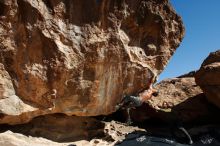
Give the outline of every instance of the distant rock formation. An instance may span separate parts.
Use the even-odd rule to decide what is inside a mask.
[[[149,87],[152,81],[164,68],[176,49],[179,45],[184,35],[184,28],[180,17],[178,16],[170,5],[168,0],[159,1],[151,0],[60,0],[1,0],[0,5],[0,75],[1,79],[0,90],[0,123],[16,124],[27,122],[34,117],[41,115],[56,113],[64,113],[68,115],[87,116],[106,115],[112,113],[116,110],[115,106],[120,102],[123,96],[136,93]]]
[[[166,110],[170,109],[182,103],[188,99],[197,95],[202,94],[202,91],[198,85],[196,85],[194,78],[190,77],[186,77],[182,78],[177,78],[167,79],[162,81],[155,86],[155,89],[159,92],[151,98],[148,102],[150,106],[156,109],[161,110]]]
[[[201,66],[201,67],[197,72],[195,77],[196,79],[197,84],[201,87],[207,97],[209,101],[219,107],[220,107],[220,50],[217,51],[210,54],[204,61]]]
[[[201,120],[207,118],[213,117],[218,111],[208,102],[205,95],[199,86],[195,82],[195,80],[192,74],[188,74],[189,76],[185,75],[182,77],[167,79],[164,80],[155,85],[154,87],[157,92],[153,94],[150,100],[149,100],[143,105],[139,108],[135,109],[131,111],[131,117],[133,121],[142,122],[150,118],[154,118],[159,119],[165,122],[174,123],[178,122],[189,123],[195,120]]]
[[[167,79],[159,83],[154,87],[158,90],[158,94],[152,97],[152,99],[148,101],[148,105],[156,110],[161,111],[163,112],[158,113],[158,117],[163,118],[161,119],[169,121],[189,122],[210,116],[214,113],[211,106],[208,103],[205,96],[202,91],[198,85],[196,85],[194,77],[186,77],[178,78]]]

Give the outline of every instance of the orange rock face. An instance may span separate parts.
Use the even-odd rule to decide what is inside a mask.
[[[144,104],[140,107],[135,110],[131,111],[131,118],[135,121],[143,121],[153,117],[162,121],[165,121],[170,123],[175,122],[179,122],[188,123],[192,122],[196,120],[198,121],[202,121],[205,119],[209,119],[211,122],[215,116],[219,111],[208,103],[205,95],[200,87],[196,83],[194,77],[195,72],[193,75],[187,74],[183,76],[176,78],[166,79],[156,84],[154,88],[157,90],[157,94],[153,94],[150,100],[147,100],[146,104]]]
[[[151,79],[158,75],[163,69],[183,38],[184,32],[184,28],[181,19],[172,8],[167,0],[160,1],[150,0],[73,0],[4,0],[0,2],[0,61],[1,67],[0,74],[1,78],[0,93],[0,108],[1,114],[0,123],[6,123],[13,124],[26,122],[34,117],[45,114],[56,113],[64,113],[68,115],[89,116],[102,115],[106,115],[115,111],[115,105],[120,102],[123,95],[133,94],[149,87]]]
[[[220,107],[220,50],[217,51],[210,54],[205,60],[201,66],[201,68],[197,71],[196,76],[196,80],[197,84],[201,87],[207,97],[208,100],[212,103],[219,107]]]

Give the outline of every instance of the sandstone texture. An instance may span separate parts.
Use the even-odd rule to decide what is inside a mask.
[[[199,70],[197,71],[196,76],[196,81],[197,83],[202,89],[210,102],[220,107],[220,50],[217,51],[210,54],[204,61]]]
[[[132,121],[138,123],[143,123],[148,128],[149,124],[148,120],[154,120],[155,122],[160,121],[171,124],[175,124],[183,122],[183,123],[187,124],[191,123],[195,121],[200,121],[198,122],[204,121],[206,122],[215,121],[215,116],[218,115],[219,111],[216,107],[209,103],[205,95],[200,87],[196,84],[194,76],[195,76],[195,71],[189,73],[176,78],[165,79],[158,83],[153,87],[156,92],[152,95],[151,99],[147,100],[142,106],[130,110],[130,116]],[[119,120],[126,121],[128,118],[128,112],[125,110],[121,110],[117,112],[116,111],[115,115]],[[159,125],[161,124],[156,123]]]
[[[4,125],[0,125],[0,145],[9,146],[28,146],[32,145],[37,146],[75,146],[73,145],[82,146],[106,146],[104,145],[113,146],[117,142],[124,140],[126,135],[135,131],[143,132],[146,130],[133,126],[129,126],[115,121],[103,122],[99,120],[89,117],[84,117],[68,116],[61,114],[54,114],[50,115],[40,116],[31,120],[29,123],[25,124],[9,126]]]
[[[149,105],[154,108],[159,110],[163,110],[170,109],[182,103],[188,99],[200,94],[202,94],[202,91],[198,85],[196,85],[195,80],[194,78],[190,77],[187,77],[183,78],[177,78],[167,79],[162,81],[155,86],[156,91],[157,89],[157,94],[153,96],[150,100],[148,100]]]
[[[181,19],[175,12],[170,5],[168,0],[159,1],[151,0],[0,0],[0,78],[0,123],[16,124],[27,122],[34,117],[45,114],[60,113],[64,113],[68,115],[87,116],[106,115],[115,111],[115,107],[121,100],[123,96],[136,93],[143,89],[147,89],[157,76],[164,68],[183,38],[184,32],[184,28]]]
[[[178,78],[166,79],[155,85],[155,87],[154,87],[157,91],[147,103],[148,107],[147,108],[145,104],[145,111],[144,110],[138,112],[143,112],[142,115],[149,118],[150,117],[155,117],[165,121],[182,122],[191,122],[194,120],[200,120],[205,118],[214,116],[216,114],[217,110],[210,105],[206,99],[206,97],[201,89],[195,82],[195,80],[192,74],[187,74],[189,75],[184,75],[184,77]],[[152,109],[156,110],[152,113]]]
[[[32,145],[37,146],[67,146],[70,144],[63,144],[57,143],[47,139],[43,138],[39,138],[27,136],[17,133],[14,133],[10,131],[6,131],[6,132],[0,134],[0,145],[9,146],[28,146]]]

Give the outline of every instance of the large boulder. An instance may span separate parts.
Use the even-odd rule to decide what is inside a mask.
[[[204,61],[199,70],[197,71],[196,76],[196,81],[197,83],[202,89],[206,95],[209,101],[218,106],[219,108],[220,106],[220,50],[217,51],[210,54]]]
[[[136,93],[141,90],[146,89],[153,83],[156,77],[164,68],[183,38],[184,32],[184,28],[180,17],[175,13],[168,0],[159,1],[151,0],[59,0],[2,0],[0,3],[0,62],[1,66],[0,107],[0,123],[6,123],[13,124],[26,122],[36,116],[54,113],[64,113],[68,115],[87,116],[106,115],[115,111],[116,104],[119,103],[124,95]]]

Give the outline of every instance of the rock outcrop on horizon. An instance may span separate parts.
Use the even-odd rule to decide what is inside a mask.
[[[184,35],[184,27],[180,18],[170,5],[168,0],[159,1],[151,0],[59,0],[2,0],[0,3],[0,78],[0,123],[16,124],[27,122],[36,116],[55,113],[63,113],[68,115],[87,116],[106,115],[112,113],[116,110],[115,106],[120,102],[123,96],[136,93],[143,89],[147,89],[154,81],[156,77],[164,68],[180,43]]]
[[[208,100],[212,103],[219,107],[220,107],[220,50],[218,50],[218,51],[210,53],[210,55],[206,58],[202,64],[200,69],[196,72],[196,77],[195,75],[196,81],[196,82],[202,89],[207,97]]]
[[[172,78],[163,80],[155,85],[154,87],[157,92],[153,94],[150,100],[147,101],[147,103],[142,105],[141,107],[131,111],[131,117],[133,121],[142,122],[151,118],[161,119],[162,121],[177,124],[174,122],[180,122],[189,123],[195,121],[195,120],[210,119],[218,112],[207,100],[205,95],[199,86],[195,83],[194,74],[196,73],[188,73],[190,74],[183,75],[183,77]]]
[[[176,122],[174,121],[185,122],[191,122],[195,120],[200,120],[205,118],[210,117],[215,114],[216,111],[212,107],[208,102],[206,99],[206,97],[201,89],[195,82],[195,81],[194,77],[187,77],[187,75],[184,77],[168,79],[162,81],[155,86],[155,87],[158,91],[157,95],[152,96],[151,100],[148,101],[148,105],[152,108],[156,110],[162,112],[158,112],[158,114],[155,114],[156,116],[163,120]]]
[[[173,108],[186,101],[190,98],[192,98],[198,95],[203,93],[199,86],[195,84],[195,79],[191,77],[185,77],[183,78],[178,78],[166,79],[162,81],[155,86],[156,91],[157,89],[157,94],[152,96],[152,97],[148,102],[149,105],[154,108],[158,110],[168,110]]]

